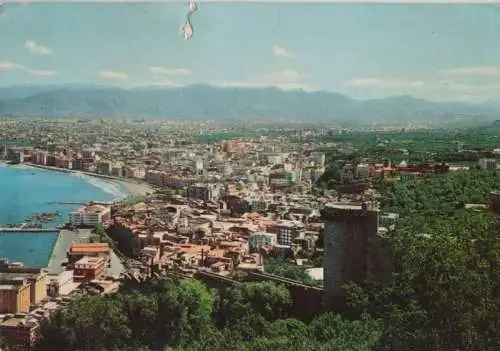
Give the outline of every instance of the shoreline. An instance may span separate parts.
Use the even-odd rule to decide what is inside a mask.
[[[77,170],[68,169],[49,166],[40,165],[31,163],[21,163],[13,166],[23,166],[36,168],[44,170],[53,171],[71,174],[81,174],[93,177],[99,178],[118,183],[128,191],[128,195],[135,196],[143,196],[154,191],[153,187],[148,183],[133,179],[127,179],[88,172]]]

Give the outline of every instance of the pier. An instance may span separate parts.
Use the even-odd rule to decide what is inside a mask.
[[[50,233],[58,232],[61,230],[57,228],[26,228],[20,227],[14,228],[6,227],[4,228],[0,228],[0,233],[4,233],[13,232],[17,233],[18,232],[32,232],[41,233],[45,232]]]

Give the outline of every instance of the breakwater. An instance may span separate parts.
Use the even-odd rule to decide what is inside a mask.
[[[6,228],[0,228],[0,233],[10,233],[8,232],[15,233],[19,233],[23,232],[32,233],[55,233],[59,232],[59,229],[55,228],[33,228],[13,227],[14,228],[8,227],[4,227]]]

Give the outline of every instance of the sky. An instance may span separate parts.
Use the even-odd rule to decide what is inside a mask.
[[[120,86],[126,88],[141,86],[180,86],[203,83],[218,86],[252,87],[273,86],[286,90],[296,89],[331,91],[362,99],[402,95],[409,95],[434,101],[469,101],[500,100],[500,8],[493,5],[458,4],[423,5],[401,4],[214,3],[201,0],[198,11],[192,16],[194,35],[191,40],[184,40],[179,30],[187,11],[187,3],[53,3],[3,4],[0,17],[0,86],[60,84],[88,84]]]

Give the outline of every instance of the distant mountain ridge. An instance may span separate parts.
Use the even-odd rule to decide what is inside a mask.
[[[254,118],[277,121],[281,119],[322,122],[348,121],[355,122],[406,121],[448,121],[464,119],[479,119],[485,121],[500,119],[500,104],[490,102],[470,104],[466,103],[436,103],[405,95],[380,99],[356,100],[337,93],[324,92],[284,91],[274,88],[222,88],[205,85],[169,88],[161,87],[142,87],[128,90],[112,87],[73,85],[65,86],[33,86],[0,88],[0,115],[28,117],[38,116],[53,117],[71,116],[76,117],[178,118],[195,120],[208,119],[228,120],[246,118]]]

